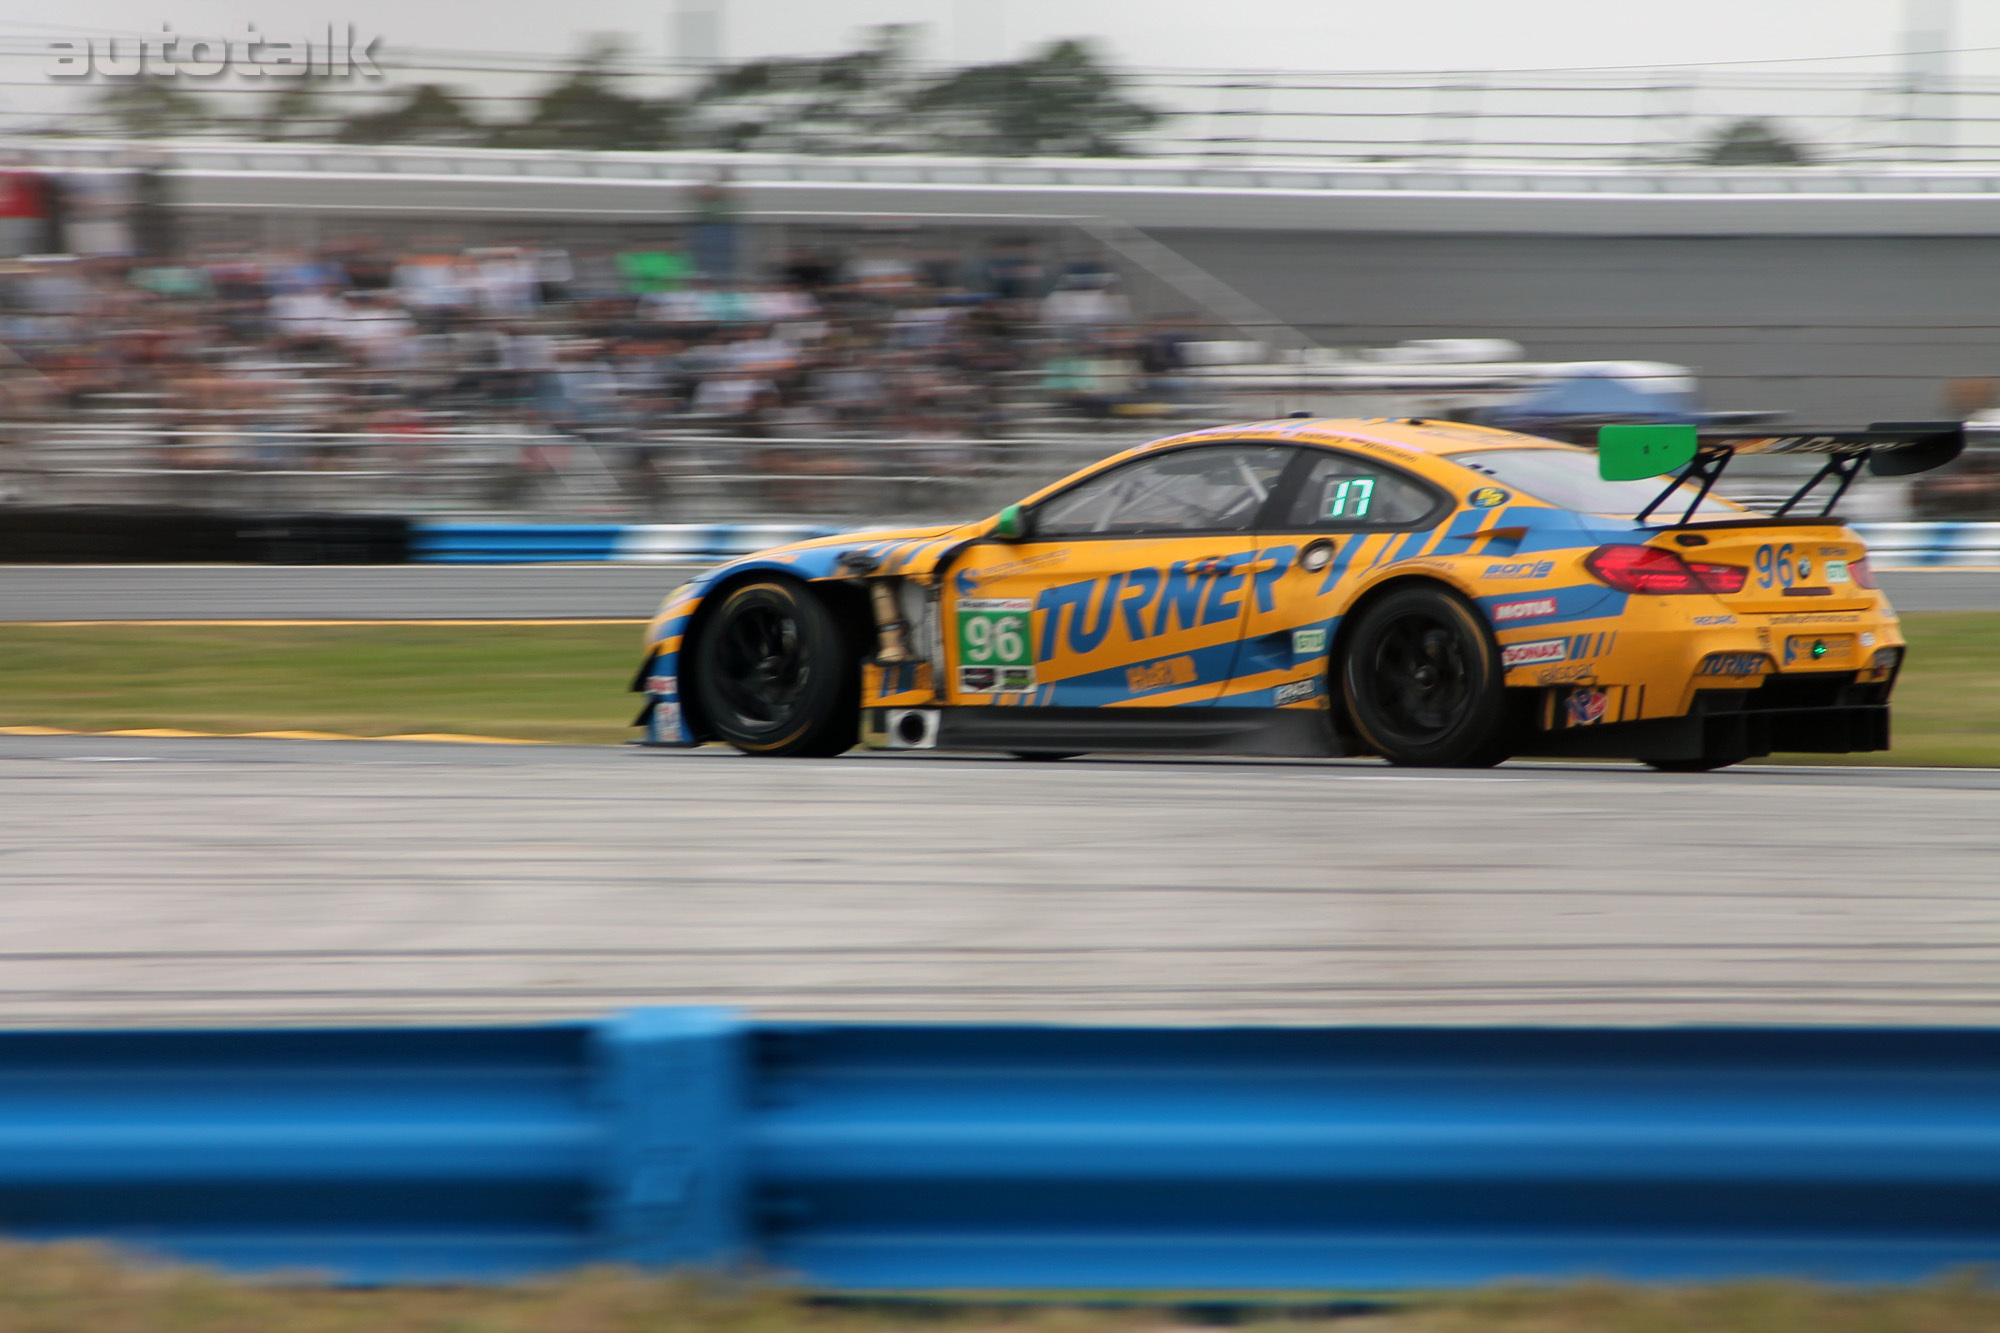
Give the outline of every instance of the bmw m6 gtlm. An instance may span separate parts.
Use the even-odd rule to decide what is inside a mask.
[[[978,523],[819,538],[733,560],[675,591],[649,626],[636,687],[650,696],[640,719],[652,744],[691,745],[717,738],[753,755],[832,755],[853,746],[990,750],[1039,757],[1106,751],[1188,751],[1304,756],[1378,755],[1398,764],[1482,766],[1516,755],[1626,757],[1669,770],[1705,770],[1777,751],[1832,753],[1884,749],[1904,640],[1857,536],[1830,512],[1859,469],[1907,474],[1947,463],[1964,444],[1960,425],[1927,423],[1801,434],[1699,433],[1691,426],[1608,428],[1593,450],[1484,427],[1413,420],[1265,422],[1172,437],[1108,458]],[[1758,514],[1710,493],[1730,457],[1750,451],[1815,455],[1823,466],[1776,514]]]

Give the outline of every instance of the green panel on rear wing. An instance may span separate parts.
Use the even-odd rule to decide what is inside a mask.
[[[1602,426],[1598,433],[1599,467],[1601,478],[1610,481],[1633,481],[1657,477],[1685,466],[1695,458],[1698,447],[1697,428],[1690,424],[1623,424]]]

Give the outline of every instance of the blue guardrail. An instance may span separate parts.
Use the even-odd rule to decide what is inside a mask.
[[[818,525],[741,523],[676,525],[614,524],[493,524],[420,521],[410,525],[408,558],[419,563],[679,563],[716,561],[834,533],[840,529]]]
[[[1848,1281],[1903,1281],[2000,1259],[2000,1031],[1783,1029],[1153,1029],[745,1024],[718,1010],[646,1010],[597,1024],[478,1029],[0,1033],[0,1230],[19,1237],[94,1236],[241,1270],[313,1269],[350,1281],[499,1279],[592,1262],[761,1265],[831,1289],[1387,1289],[1610,1274],[1645,1280],[1784,1274]]]
[[[838,533],[838,528],[797,523],[645,524],[464,523],[418,520],[409,525],[409,559],[427,563],[540,563],[545,562],[698,563],[727,559],[780,545]],[[1879,568],[2000,567],[2000,523],[1929,522],[1857,523],[1851,525],[1870,547],[1871,561]]]

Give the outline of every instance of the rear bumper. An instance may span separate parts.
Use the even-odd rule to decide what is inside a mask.
[[[1848,753],[1889,749],[1890,741],[1890,710],[1887,704],[1849,707],[1789,709],[1687,716],[1541,734],[1529,753],[1544,757],[1688,760],[1729,756],[1752,758],[1777,753]]]
[[[1531,753],[1553,757],[1642,757],[1650,759],[1690,760],[1711,757],[1759,757],[1774,753],[1846,753],[1885,750],[1891,745],[1889,695],[1893,682],[1857,685],[1855,672],[1793,673],[1771,677],[1755,690],[1696,690],[1693,708],[1683,716],[1538,733]]]

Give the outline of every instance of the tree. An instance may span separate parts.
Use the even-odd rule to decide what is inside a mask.
[[[522,121],[495,129],[492,142],[509,147],[597,150],[660,150],[673,145],[679,108],[670,100],[652,101],[617,91],[615,65],[625,51],[622,41],[614,37],[598,37],[582,55],[578,68],[535,98],[528,116]]]
[[[1708,165],[1725,166],[1752,165],[1800,165],[1809,161],[1809,155],[1801,146],[1782,136],[1769,121],[1752,117],[1737,120],[1716,133],[1696,159]]]
[[[263,141],[308,140],[328,138],[339,121],[325,94],[337,88],[325,75],[313,74],[303,77],[272,80],[273,90],[260,100],[250,119],[253,134]]]
[[[408,90],[400,104],[379,111],[354,115],[342,123],[335,136],[343,142],[377,144],[417,144],[469,146],[486,142],[492,130],[478,121],[450,88],[426,82]]]
[[[754,61],[715,73],[695,92],[690,105],[691,133],[707,146],[738,151],[813,152],[939,152],[990,155],[1118,156],[1131,151],[1125,139],[1162,121],[1160,112],[1122,96],[1118,77],[1100,65],[1085,43],[1057,41],[1026,60],[968,68],[925,80],[913,71],[908,56],[910,29],[893,25],[875,29],[862,49],[831,57]]]
[[[184,137],[213,127],[214,115],[202,100],[167,78],[140,77],[108,83],[95,94],[89,114],[119,137],[150,138]]]
[[[1161,112],[1122,95],[1119,76],[1100,65],[1085,43],[1063,39],[1022,61],[971,67],[948,75],[918,91],[909,104],[934,151],[985,155],[1120,156],[1131,151],[1124,138],[1152,128],[1164,118]]]
[[[787,58],[747,62],[715,73],[696,90],[690,102],[691,130],[703,145],[726,150],[804,153],[831,152],[909,151],[907,101],[913,87],[907,60],[909,29],[901,24],[874,28],[863,49],[829,57]]]

